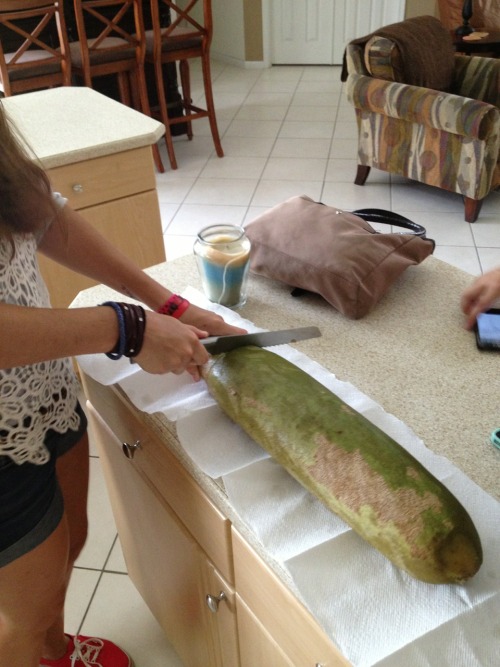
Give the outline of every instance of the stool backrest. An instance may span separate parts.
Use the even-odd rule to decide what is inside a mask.
[[[0,5],[0,88],[7,97],[15,93],[58,85],[71,85],[71,71],[68,41],[62,0],[1,0]]]
[[[94,57],[98,60],[117,60],[134,50],[138,61],[144,62],[144,27],[142,13],[142,0],[74,0],[75,18],[82,55],[82,65],[84,70],[88,70]]]
[[[201,36],[210,42],[212,37],[213,27],[211,0],[188,0],[181,5],[178,0],[152,0],[151,9],[153,26],[165,24],[161,30],[162,38],[178,39],[184,39],[188,36]]]

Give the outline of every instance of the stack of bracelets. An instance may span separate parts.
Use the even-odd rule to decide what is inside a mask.
[[[143,306],[128,303],[108,301],[100,305],[112,307],[114,309],[117,316],[119,328],[119,336],[118,341],[114,348],[106,354],[110,359],[117,360],[124,356],[130,358],[137,357],[142,348],[146,323],[146,316]],[[190,304],[188,300],[178,295],[172,295],[163,306],[158,309],[157,313],[168,315],[178,319],[183,314]]]

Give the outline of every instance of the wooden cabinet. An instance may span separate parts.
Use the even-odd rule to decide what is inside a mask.
[[[288,287],[254,275],[249,282],[249,298],[240,315],[260,328],[277,329],[315,323],[323,331],[323,338],[301,343],[297,349],[336,375],[339,380],[349,382],[413,429],[432,452],[451,461],[493,498],[499,499],[497,451],[485,441],[492,415],[498,413],[498,392],[482,392],[485,385],[497,386],[498,370],[488,357],[479,354],[462,328],[457,303],[470,282],[468,275],[431,256],[418,271],[410,273],[379,307],[378,314],[359,326],[344,318],[335,316],[328,304],[290,300]],[[329,638],[338,635],[333,613],[329,614],[327,635],[301,602],[286,572],[282,572],[249,526],[239,516],[222,490],[220,480],[212,480],[191,460],[178,441],[175,425],[160,414],[147,415],[136,410],[119,387],[103,386],[83,376],[87,397],[115,434],[133,447],[137,438],[142,441],[133,460],[133,468],[152,489],[155,500],[167,506],[199,548],[209,571],[215,574],[216,584],[201,587],[216,596],[227,588],[236,607],[228,607],[228,627],[233,628],[236,613],[235,635],[223,624],[216,640],[231,648],[237,640],[240,660],[234,659],[231,667],[346,667],[350,664]],[[379,640],[376,600],[368,597],[362,625],[346,616],[348,604],[339,614],[338,636],[347,644],[346,619],[359,646],[353,650],[360,656],[365,645],[367,660]],[[175,283],[181,293],[189,286],[200,287],[195,258],[191,255],[155,267],[148,273],[165,284]],[[433,665],[446,664],[445,654],[466,654],[477,649],[457,633],[446,634],[446,627]],[[116,510],[126,515],[134,511],[135,479],[116,480],[116,484],[123,487],[123,504]],[[102,288],[81,293],[74,307],[86,307],[98,297],[103,300],[112,295]],[[369,364],[360,352],[368,339],[385,341]],[[498,664],[493,657],[496,642],[486,640],[480,645],[486,656],[483,665]],[[153,545],[155,538],[139,529],[129,536],[132,543],[144,539]],[[223,618],[217,614],[208,616],[200,630],[212,635],[210,624]],[[141,575],[154,582],[160,576],[145,564]],[[410,645],[400,651],[409,657],[400,659],[400,665],[412,664]],[[412,378],[412,400],[397,388],[408,385],[408,377]],[[462,380],[452,399],[441,387],[456,387],[458,378]],[[142,397],[147,391],[147,379],[138,377]],[[400,329],[413,331],[411,347]],[[438,385],[433,370],[437,363],[440,373]],[[207,648],[206,667],[214,664]],[[404,608],[409,618],[414,612],[411,605]],[[461,438],[456,438],[456,424],[460,424]],[[414,364],[416,357],[423,360],[417,370]],[[264,503],[271,513],[275,503]],[[416,642],[425,649],[425,638]],[[383,372],[391,362],[391,373]],[[222,601],[218,611],[227,610]],[[201,578],[212,576],[205,570]]]
[[[233,529],[233,554],[235,570],[235,585],[238,595],[246,606],[238,605],[238,626],[240,635],[241,667],[252,667],[265,664],[288,667],[350,667],[350,663],[343,657],[307,610],[235,529]],[[258,651],[263,651],[263,658],[276,654],[276,662],[270,661],[256,662]],[[257,636],[262,645],[259,649],[255,644]]]
[[[258,665],[272,665],[272,667],[294,667],[294,663],[289,660],[276,642],[241,598],[237,595],[237,608],[240,649],[240,667],[254,667]]]
[[[142,415],[118,389],[101,385],[82,373],[82,378],[88,401],[89,421],[102,464],[119,535],[130,577],[187,667],[348,667],[349,663],[344,659],[311,615],[254,550],[213,502],[168,447],[168,441],[175,436],[168,429],[162,437],[150,427]]]
[[[157,490],[135,465],[133,461],[124,456],[121,442],[90,405],[87,412],[104,471],[129,575],[185,664],[190,667],[235,667],[239,662],[237,645],[234,591],[226,582],[188,531]]]
[[[110,241],[143,268],[165,261],[165,255],[152,151],[150,145],[114,154],[90,159],[46,170],[54,190],[60,192],[74,209],[78,211]],[[67,307],[80,291],[97,284],[91,280],[73,272],[40,255],[41,270],[48,287],[53,307]]]

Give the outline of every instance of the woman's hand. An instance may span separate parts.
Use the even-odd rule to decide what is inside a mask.
[[[224,320],[220,315],[191,304],[183,314],[180,319],[181,322],[194,326],[208,332],[208,335],[231,335],[248,333],[245,329],[228,324]]]
[[[199,339],[207,337],[208,331],[181,322],[175,318],[147,311],[146,316],[146,325],[143,345],[141,351],[135,360],[145,371],[155,374],[159,374],[171,372],[177,374],[187,371],[191,374],[194,380],[199,380],[200,376],[198,367],[207,362],[210,357]]]
[[[492,270],[477,278],[470,287],[465,290],[461,299],[461,306],[463,311],[467,317],[465,326],[469,329],[473,327],[476,321],[477,315],[493,306],[493,304],[500,296],[500,268]]]

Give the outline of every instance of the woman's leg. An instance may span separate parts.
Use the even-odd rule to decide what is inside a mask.
[[[64,516],[58,526],[44,542],[28,553],[0,569],[0,667],[38,667],[39,661],[47,630],[58,618],[64,602],[69,543],[67,523]]]
[[[89,472],[89,454],[88,437],[85,433],[81,440],[67,452],[58,458],[56,466],[57,476],[64,500],[65,518],[67,524],[69,539],[69,555],[64,569],[65,585],[66,589],[69,582],[74,563],[85,543],[88,528],[87,507]],[[62,604],[58,616],[46,632],[45,644],[42,651],[42,656],[49,659],[56,659],[64,655],[67,643],[67,638],[64,633],[64,608]]]

